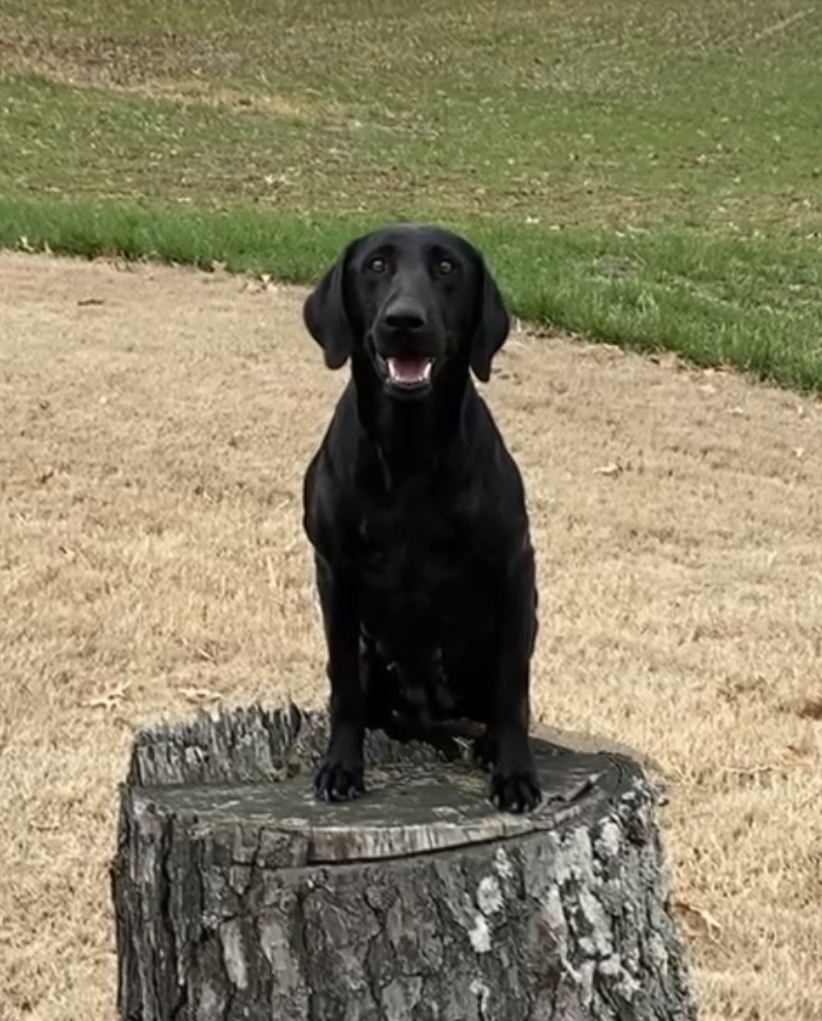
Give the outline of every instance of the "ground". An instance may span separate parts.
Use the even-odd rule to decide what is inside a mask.
[[[117,787],[135,728],[150,720],[187,717],[213,701],[316,704],[325,696],[322,637],[300,507],[301,474],[346,376],[329,372],[300,322],[302,291],[226,274],[0,254],[0,820],[0,1017],[5,1021],[99,1021],[113,1017],[114,963],[107,866],[113,847]],[[517,329],[484,392],[525,475],[539,564],[542,624],[534,666],[534,713],[543,723],[617,740],[656,760],[668,780],[670,800],[661,817],[679,917],[688,940],[705,1021],[822,1018],[822,913],[821,731],[822,572],[819,551],[822,480],[822,404],[717,372]]]

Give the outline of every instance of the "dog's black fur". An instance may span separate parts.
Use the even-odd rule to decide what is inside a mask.
[[[510,320],[497,287],[478,251],[464,239],[437,227],[400,224],[353,240],[304,302],[304,321],[332,370],[351,362],[351,374],[320,447],[307,468],[304,485],[304,526],[315,552],[316,575],[327,643],[331,733],[326,757],[314,780],[318,797],[344,801],[364,790],[362,745],[365,728],[380,726],[398,736],[418,737],[439,720],[466,719],[487,725],[487,754],[492,766],[491,798],[498,807],[512,811],[530,811],[541,797],[528,740],[530,665],[538,626],[534,560],[521,475],[470,375],[488,381],[493,357],[508,336]]]

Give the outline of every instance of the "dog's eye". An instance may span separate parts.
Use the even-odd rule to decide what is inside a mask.
[[[374,256],[367,262],[368,269],[375,274],[380,274],[384,273],[387,267],[386,260],[380,256]]]
[[[444,258],[437,261],[436,268],[437,274],[441,276],[445,276],[453,272],[455,266],[452,260]]]

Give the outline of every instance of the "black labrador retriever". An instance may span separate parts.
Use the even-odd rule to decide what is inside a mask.
[[[326,366],[337,370],[350,360],[352,373],[304,479],[304,528],[312,545],[327,646],[327,670],[330,686],[330,738],[325,759],[314,778],[316,795],[326,800],[347,800],[364,791],[363,742],[366,727],[380,727],[396,736],[424,736],[437,721],[462,719],[486,725],[486,756],[492,768],[490,797],[497,807],[514,812],[530,811],[542,798],[529,744],[530,666],[538,626],[534,560],[521,475],[470,375],[488,381],[493,357],[507,337],[511,323],[497,286],[478,251],[463,238],[434,226],[399,224],[354,239],[306,299],[303,311],[306,328],[323,349]]]

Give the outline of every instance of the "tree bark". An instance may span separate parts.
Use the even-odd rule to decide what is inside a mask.
[[[466,761],[446,762],[426,745],[393,743],[381,733],[368,735],[366,750],[366,794],[353,803],[328,805],[314,801],[310,776],[326,747],[327,717],[291,707],[272,713],[255,708],[199,719],[189,726],[150,728],[137,736],[121,793],[118,844],[111,872],[118,955],[118,1008],[120,1021],[646,1021],[690,1021],[696,1017],[683,950],[669,907],[667,872],[654,819],[655,794],[639,766],[625,755],[581,752],[535,739],[534,750],[545,802],[527,817],[497,813],[486,799],[488,776]]]

